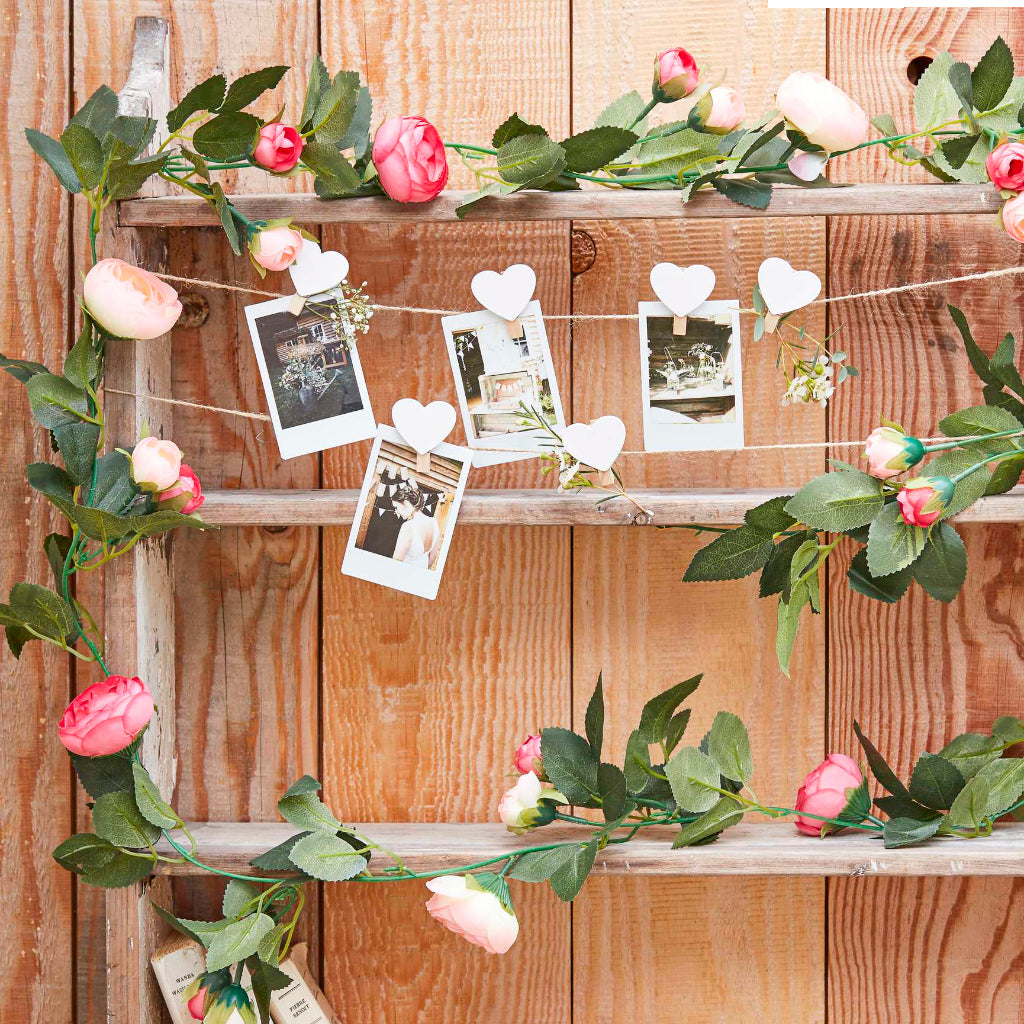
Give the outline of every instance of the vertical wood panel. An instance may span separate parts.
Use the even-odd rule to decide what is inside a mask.
[[[368,820],[493,820],[515,743],[539,723],[569,720],[570,561],[568,529],[457,527],[438,600],[430,603],[340,576],[346,530],[324,529],[324,773],[329,798],[344,817]],[[428,919],[422,882],[374,888],[336,886],[325,889],[325,983],[329,997],[355,1018],[384,1022],[556,1022],[569,1020],[569,911],[548,892],[518,884],[513,892],[522,928],[520,942],[502,958],[490,958]],[[359,67],[375,98],[374,127],[386,116],[417,112],[432,121],[445,138],[476,142],[514,110],[557,131],[568,130],[568,5],[562,0],[529,4],[452,2],[384,5],[369,1],[324,7],[323,51],[329,67]],[[568,231],[566,226],[468,226],[331,228],[324,239],[350,256],[353,280],[367,280],[369,295],[382,302],[475,309],[468,282],[477,270],[528,261],[538,272],[538,295],[546,312],[569,311]],[[377,421],[390,423],[390,407],[401,396],[456,401],[441,328],[437,317],[379,314],[359,348]],[[369,447],[365,443],[325,454],[325,486],[359,486]],[[473,473],[473,486],[539,486],[537,462]],[[549,324],[549,338],[564,402],[570,391],[567,329]],[[466,187],[467,175],[452,157],[451,187]]]
[[[755,786],[761,798],[789,803],[807,766],[821,756],[824,716],[820,619],[805,625],[791,681],[780,674],[774,658],[775,603],[758,602],[756,582],[683,585],[681,575],[693,552],[707,541],[687,532],[576,529],[574,540],[574,710],[579,725],[598,671],[603,669],[611,727],[610,754],[621,761],[627,736],[646,698],[693,673],[705,671],[689,741],[698,741],[718,708],[732,709],[749,724],[757,768]],[[592,879],[574,906],[574,1011],[582,1019],[599,1022],[752,1019],[804,1023],[824,1019],[822,881],[737,880]],[[824,20],[821,12],[778,11],[727,1],[684,8],[577,0],[573,8],[574,131],[584,130],[607,102],[630,87],[647,96],[655,54],[672,45],[683,45],[696,55],[708,80],[726,76],[744,94],[750,119],[773,106],[775,86],[790,69],[824,67]],[[575,223],[596,243],[596,262],[574,283],[574,310],[580,313],[633,311],[637,300],[650,298],[649,269],[660,260],[711,265],[718,275],[714,299],[736,299],[749,307],[758,264],[771,254],[823,273],[824,225],[821,220],[783,222]],[[574,419],[586,420],[609,412],[627,423],[626,449],[642,449],[638,339],[636,324],[579,324],[574,331]],[[821,469],[821,453],[659,455],[619,460],[627,482],[652,486],[774,486],[799,482]],[[742,325],[746,444],[821,440],[825,419],[818,408],[780,408],[783,387],[770,341],[753,345],[749,318]],[[668,105],[651,115],[656,123],[678,117]],[[824,319],[816,310],[807,326],[820,337]]]
[[[949,607],[933,602],[917,587],[895,607],[883,606],[850,593],[843,576],[852,548],[845,551],[830,571],[830,746],[855,754],[851,723],[855,717],[905,778],[920,750],[938,750],[953,734],[968,729],[988,730],[995,715],[1019,708],[1024,643],[1019,622],[1024,531],[1011,526],[962,528],[969,558],[968,580],[960,597]],[[856,1024],[867,1019],[884,1024],[1006,1024],[1023,1019],[1024,968],[1019,953],[1024,936],[1019,884],[1009,879],[859,880],[830,881],[829,1018],[837,1024]],[[981,343],[990,353],[1005,331],[1022,332],[1019,288],[1012,283],[982,282],[851,304],[841,309],[850,355],[863,372],[857,389],[840,394],[829,419],[833,437],[863,437],[884,415],[923,435],[936,432],[938,420],[951,409],[982,402],[981,390],[944,305],[950,301],[964,309]],[[912,124],[912,87],[905,71],[911,59],[947,49],[973,65],[998,33],[1018,55],[1024,46],[1024,28],[1017,10],[835,11],[830,16],[830,76],[872,112],[891,111],[900,125]],[[1007,266],[1020,259],[1020,251],[987,217],[834,219],[829,243],[832,292],[851,292]],[[844,180],[926,180],[925,172],[903,168],[870,150],[845,159],[836,176]]]
[[[0,681],[5,709],[0,726],[0,768],[7,783],[0,813],[0,875],[16,902],[0,936],[0,960],[5,967],[0,985],[0,1017],[15,1024],[72,1018],[72,878],[53,862],[49,852],[71,831],[73,817],[68,758],[57,741],[56,727],[72,688],[71,660],[48,645],[31,641],[16,661],[4,641],[0,661]],[[0,23],[0,43],[5,54],[18,54],[0,81],[0,120],[7,143],[0,158],[0,292],[5,297],[0,310],[0,351],[10,356],[35,360],[59,369],[68,339],[68,264],[69,202],[48,168],[31,151],[21,130],[27,125],[58,136],[68,116],[68,22],[65,5],[47,0],[8,6]],[[45,432],[32,419],[23,386],[4,374],[0,405],[0,507],[5,525],[4,554],[0,562],[0,591],[5,597],[12,583],[22,580],[53,585],[41,545],[47,533],[63,527],[40,496],[31,496],[23,473],[25,463],[53,459]]]

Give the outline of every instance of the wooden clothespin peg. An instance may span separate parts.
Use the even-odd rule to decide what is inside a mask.
[[[430,472],[431,468],[431,456],[430,451],[426,453],[422,454],[417,453],[416,458],[416,472],[420,474],[425,474]]]
[[[296,316],[300,315],[306,302],[306,297],[299,294],[295,294],[290,299],[287,306],[287,312]]]
[[[673,323],[672,332],[674,336],[685,336],[687,328],[687,316],[673,316]]]
[[[780,315],[773,314],[769,312],[765,312],[764,317],[764,329],[766,334],[774,333],[780,320]]]

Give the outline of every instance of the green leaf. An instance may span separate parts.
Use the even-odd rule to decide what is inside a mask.
[[[238,918],[249,903],[259,897],[260,889],[251,883],[237,879],[230,879],[225,888],[222,901],[222,912],[225,918]]]
[[[261,1024],[270,1024],[270,998],[273,991],[283,990],[294,984],[294,979],[275,965],[268,962],[257,955],[248,957],[245,962],[249,970],[253,993]]]
[[[790,663],[799,627],[802,610],[811,600],[810,590],[807,583],[803,582],[796,587],[792,587],[788,601],[784,595],[780,596],[777,612],[776,647],[777,660],[781,670],[788,678]]]
[[[334,833],[343,826],[331,812],[316,795],[314,790],[303,788],[295,789],[304,782],[300,779],[278,802],[278,810],[283,818],[301,830]]]
[[[679,806],[694,813],[702,813],[713,807],[721,795],[717,791],[720,786],[720,769],[715,761],[695,747],[681,747],[664,767],[675,799]]]
[[[1024,381],[1016,365],[1016,349],[1014,336],[1008,332],[1000,343],[990,360],[990,368],[993,373],[1004,386],[1024,397]],[[1017,446],[1021,443],[1018,437]]]
[[[111,859],[82,871],[80,877],[84,883],[101,888],[120,888],[130,886],[151,874],[155,866],[155,857],[133,855],[117,849]]]
[[[988,798],[985,810],[985,817],[994,818],[1002,814],[1019,800],[1024,790],[1024,758],[1000,758],[987,763],[971,781],[975,783],[983,782],[988,788]]]
[[[886,822],[883,831],[884,848],[893,849],[907,846],[922,842],[937,834],[943,818],[939,817],[923,821],[905,817],[896,817]]]
[[[638,92],[634,90],[624,94],[613,101],[600,112],[594,122],[594,128],[608,125],[634,130],[642,133],[645,129],[647,118],[637,123],[637,118],[645,106],[645,102]]]
[[[786,537],[774,546],[762,571],[759,586],[759,596],[763,598],[776,594],[788,595],[790,588],[792,558],[806,541],[816,539],[814,534],[806,532]]]
[[[107,134],[102,141],[102,145],[105,161],[111,164],[129,161],[147,147],[155,132],[156,121],[150,117],[121,115],[115,118]]]
[[[970,66],[963,62],[955,62],[950,67],[948,72],[951,84],[960,102],[962,109],[969,117],[973,114],[974,106],[973,88],[971,78]]]
[[[491,197],[508,195],[516,191],[515,187],[501,182],[491,182],[481,189],[467,193],[456,209],[457,218],[463,219],[470,210],[479,203]]]
[[[318,101],[313,119],[315,141],[332,145],[336,148],[345,135],[354,118],[360,90],[360,77],[358,72],[350,71],[339,71],[328,88],[323,91]]]
[[[75,344],[65,358],[63,369],[64,377],[75,386],[81,389],[85,389],[95,383],[99,370],[99,359],[92,342],[92,334],[88,321],[77,338]]]
[[[948,139],[941,144],[940,149],[943,156],[952,168],[957,169],[961,168],[968,159],[978,142],[978,135],[964,135]]]
[[[894,773],[875,746],[864,735],[858,723],[854,721],[853,728],[864,752],[870,768],[874,776],[886,791],[896,796],[909,800],[911,799],[909,791]]]
[[[600,758],[602,749],[604,721],[605,714],[603,696],[602,674],[600,674],[597,683],[589,702],[585,715],[585,729],[588,742],[595,758]]]
[[[180,919],[180,923],[190,930],[204,947],[208,948],[214,936],[224,931],[232,922],[228,919],[222,919],[218,921],[208,921],[185,919]]]
[[[99,184],[103,176],[104,160],[99,140],[87,126],[70,122],[60,137],[60,143],[82,187],[87,190],[92,190]]]
[[[65,535],[57,533],[51,533],[44,539],[43,548],[57,584],[61,584],[63,566],[71,545],[71,538]]]
[[[233,208],[226,196],[220,183],[215,181],[211,186],[213,204],[219,215],[222,227],[232,250],[236,255],[241,255],[241,243],[235,218],[233,214]]]
[[[691,716],[691,709],[687,709],[674,715],[670,720],[665,730],[665,749],[668,756],[675,749],[685,732]]]
[[[132,762],[133,786],[135,803],[142,816],[153,825],[161,829],[169,829],[180,825],[180,819],[174,810],[164,801],[159,789],[145,768],[137,762]]]
[[[910,795],[916,801],[930,808],[944,810],[949,808],[965,783],[964,777],[952,762],[940,756],[927,753],[923,753],[914,768],[909,788]]]
[[[57,846],[52,853],[53,858],[64,868],[79,875],[85,870],[100,867],[113,859],[117,852],[116,848],[104,839],[91,833],[76,833]]]
[[[990,384],[997,383],[997,379],[991,371],[988,357],[974,339],[969,325],[962,311],[951,304],[947,304],[947,308],[962,337],[968,358],[973,368],[983,383]]]
[[[314,57],[307,80],[307,86],[299,125],[304,133],[312,127],[314,115],[322,92],[330,86],[331,78],[321,56],[317,53]]]
[[[131,793],[134,789],[134,779],[131,759],[121,754],[93,757],[70,754],[72,764],[79,779],[87,793],[95,800],[107,793],[120,792]]]
[[[871,524],[867,548],[867,562],[870,575],[876,579],[895,573],[913,564],[924,548],[928,535],[927,529],[907,524],[903,518],[897,502],[890,502],[878,514]]]
[[[221,929],[210,939],[206,961],[206,972],[216,971],[245,959],[256,952],[261,940],[274,926],[274,920],[269,915],[261,913],[248,916]]]
[[[70,605],[59,595],[40,585],[18,582],[13,585],[9,597],[9,610],[23,623],[44,637],[59,643],[65,643],[78,632]]]
[[[1006,745],[1024,742],[1024,721],[1008,714],[997,719],[992,726],[992,735]]]
[[[871,522],[883,508],[884,499],[880,480],[855,470],[825,474],[813,479],[802,488],[785,504],[785,510],[797,520],[816,530],[845,531]]]
[[[372,115],[372,100],[370,92],[366,86],[362,86],[357,97],[356,106],[352,121],[344,135],[337,143],[337,149],[342,150],[352,149],[356,160],[362,159],[369,150],[369,132]]]
[[[702,674],[698,674],[669,688],[647,701],[642,710],[638,728],[639,733],[647,743],[660,743],[666,738],[669,724],[679,705],[697,690],[702,678]]]
[[[507,877],[520,881],[536,883],[546,881],[553,873],[574,860],[580,847],[577,843],[565,843],[546,850],[530,852],[519,856]]]
[[[40,373],[49,373],[48,368],[37,362],[19,359],[12,359],[0,354],[0,367],[16,379],[25,384],[34,376]]]
[[[64,462],[67,472],[76,484],[87,484],[91,478],[93,464],[95,460],[100,431],[99,424],[76,421],[53,429],[53,436]]]
[[[110,167],[105,186],[105,191],[109,199],[116,200],[126,199],[136,194],[149,178],[164,168],[165,156],[161,155],[135,161],[118,162]]]
[[[718,711],[708,735],[707,753],[718,767],[721,775],[736,782],[746,782],[753,775],[753,765],[749,738],[746,727],[738,717],[726,711]]]
[[[792,500],[793,495],[780,495],[746,511],[744,515],[744,522],[753,528],[772,535],[786,530],[796,523],[796,519],[785,510],[785,506]]]
[[[745,525],[721,534],[712,543],[697,551],[690,562],[683,577],[684,582],[731,580],[739,579],[764,567],[772,553],[773,543],[771,536],[758,529]]]
[[[650,743],[639,729],[633,731],[628,738],[624,760],[624,773],[629,791],[639,794],[643,792],[650,777],[645,768],[650,769],[651,765],[648,747]]]
[[[894,604],[905,594],[915,575],[917,565],[877,578],[871,575],[868,568],[867,550],[863,548],[853,557],[846,575],[851,589],[863,596],[889,604]]]
[[[631,175],[676,174],[701,159],[717,156],[719,137],[713,134],[701,132],[689,127],[679,128],[685,122],[677,121],[659,127],[659,133],[670,132],[639,146],[629,162],[636,166],[622,176],[627,183]],[[621,162],[627,162],[627,153]],[[663,187],[670,187],[671,183],[666,183]]]
[[[491,143],[492,147],[499,149],[514,138],[524,135],[547,135],[546,131],[542,126],[529,123],[520,118],[518,113],[514,113],[497,128],[493,134]]]
[[[26,477],[29,484],[33,489],[50,498],[58,498],[69,502],[72,500],[74,484],[66,472],[57,466],[50,463],[31,463],[26,468]]]
[[[194,86],[167,115],[167,124],[170,132],[177,132],[193,114],[203,111],[214,111],[220,108],[225,96],[226,82],[224,76],[217,74]]]
[[[986,764],[1002,756],[1003,743],[994,737],[972,732],[966,732],[955,737],[939,752],[941,756],[952,763],[966,780],[971,780]]]
[[[752,209],[763,210],[769,206],[772,194],[772,185],[756,180],[748,179],[719,177],[712,180],[711,185],[719,192],[735,203]]]
[[[891,818],[906,817],[921,821],[929,821],[940,817],[939,813],[915,802],[908,797],[886,796],[875,798],[874,803]]]
[[[367,861],[365,857],[357,853],[349,843],[332,833],[320,831],[313,832],[296,842],[289,855],[293,864],[313,877],[326,881],[342,881],[352,878],[366,869]]]
[[[975,828],[982,824],[987,815],[990,789],[987,779],[979,773],[969,780],[953,802],[948,815],[949,824],[963,828]]]
[[[82,184],[75,171],[73,166],[60,142],[34,129],[26,128],[25,134],[30,146],[52,169],[62,187],[72,194],[76,194],[82,191]]]
[[[966,578],[967,568],[967,553],[964,543],[954,528],[946,522],[938,522],[931,530],[927,545],[911,569],[914,577],[933,599],[948,603],[955,599]]]
[[[588,804],[597,793],[597,778],[598,762],[589,745],[583,738],[566,729],[550,727],[541,731],[541,757],[545,772],[552,784],[573,804]]]
[[[978,500],[984,493],[990,477],[987,467],[970,474],[955,484],[952,500],[942,515],[942,519],[950,518]],[[982,456],[965,449],[955,449],[940,454],[928,463],[928,475],[940,475],[952,478],[982,461]]]
[[[317,793],[322,789],[321,782],[309,774],[305,774],[293,783],[283,795],[283,798],[288,798],[305,794]]]
[[[260,127],[260,121],[253,115],[238,111],[232,111],[217,116],[201,125],[192,136],[193,148],[202,155],[213,160],[229,161],[238,158],[248,157],[252,153]]]
[[[950,69],[954,62],[949,52],[942,52],[935,56],[918,81],[914,94],[914,113],[917,126],[920,130],[934,128],[959,116],[961,104],[949,77]]]
[[[336,146],[326,142],[310,142],[303,148],[302,161],[312,170],[325,193],[333,197],[339,197],[355,191],[361,184],[360,176],[353,166],[339,151]]]
[[[102,85],[91,95],[77,112],[71,117],[71,123],[85,127],[98,139],[102,139],[110,129],[118,111],[118,98],[116,93],[106,85]]]
[[[266,91],[275,88],[289,69],[287,65],[267,67],[245,75],[233,82],[218,109],[225,111],[237,111],[253,102]]]
[[[611,126],[602,126],[578,133],[563,140],[561,144],[566,156],[568,170],[579,173],[588,173],[600,169],[625,153],[639,140],[635,132],[622,128]]]
[[[940,421],[939,427],[947,437],[982,436],[989,434],[1024,429],[1018,420],[1004,409],[987,405],[980,405],[954,412]],[[969,446],[971,451],[992,454],[1011,451],[1018,448],[1017,438],[1003,437],[985,441],[972,442]],[[981,461],[979,456],[973,461]]]
[[[262,871],[292,872],[294,865],[290,858],[290,852],[299,840],[314,833],[307,831],[302,831],[290,837],[285,841],[250,860],[250,865]]]
[[[119,791],[104,794],[98,798],[92,808],[94,828],[97,834],[114,845],[136,849],[145,847],[156,842],[160,835],[160,829],[145,819],[141,814],[131,793]]]
[[[521,188],[537,188],[556,178],[566,167],[566,155],[562,148],[545,135],[530,134],[517,136],[500,147],[496,161],[498,171],[502,179]]]
[[[744,813],[743,806],[732,797],[722,796],[712,808],[693,821],[683,826],[672,842],[672,850],[703,843],[718,835],[727,828],[741,821]]]
[[[552,873],[549,879],[549,884],[560,900],[568,902],[574,899],[584,884],[593,866],[598,849],[598,840],[594,839],[583,845],[574,845],[572,856]]]
[[[597,784],[601,802],[602,812],[606,821],[613,821],[621,817],[625,812],[627,801],[627,786],[626,779],[623,773],[617,766],[602,762],[597,769]]]
[[[122,515],[140,492],[131,477],[131,464],[127,456],[115,449],[98,458],[95,484],[93,492],[93,506]]]
[[[1013,82],[1014,72],[1014,61],[1010,49],[1001,37],[997,37],[971,73],[971,79],[974,103],[979,111],[988,111],[997,106],[1006,94]]]
[[[178,918],[174,914],[150,900],[150,905],[159,917],[173,929],[179,933],[201,944],[202,942],[197,933],[190,928],[183,920]]]
[[[83,416],[88,415],[88,396],[84,390],[77,387],[63,377],[47,373],[41,373],[34,376],[27,382],[26,387],[33,414],[41,425],[50,429],[81,422]]]

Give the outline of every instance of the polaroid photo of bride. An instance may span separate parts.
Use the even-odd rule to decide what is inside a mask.
[[[639,302],[640,350],[644,445],[646,451],[688,451],[738,449],[744,446],[741,343],[737,301],[707,301],[686,318],[684,333],[675,333],[679,323],[668,307],[659,302]]]
[[[548,450],[553,439],[547,432],[523,420],[523,406],[535,410],[559,435],[566,427],[539,300],[532,300],[516,320],[509,322],[486,310],[444,317],[442,323],[459,399],[459,404],[469,447],[481,449],[505,449],[540,453]],[[499,454],[488,463],[505,461]]]
[[[376,427],[355,341],[356,332],[335,296],[329,293],[310,297],[298,315],[288,311],[290,299],[282,298],[245,307],[245,312],[282,460],[371,438]]]
[[[378,428],[342,565],[344,574],[429,599],[436,597],[472,461],[472,452],[464,447],[442,443],[421,459],[394,428],[382,425]]]

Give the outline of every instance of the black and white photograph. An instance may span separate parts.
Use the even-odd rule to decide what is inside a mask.
[[[342,564],[342,573],[430,599],[436,596],[472,459],[471,450],[443,442],[426,455],[419,456],[392,427],[380,426],[375,440]]]
[[[441,318],[456,385],[465,430],[470,447],[541,452],[552,439],[550,434],[524,418],[523,407],[533,410],[559,434],[566,425],[549,350],[540,302],[533,300],[515,321],[507,321],[486,310]]]
[[[682,321],[660,302],[639,302],[641,377],[645,451],[684,451],[734,449],[743,447],[742,367],[738,305],[735,301],[709,301]]]
[[[289,311],[289,298],[278,299],[246,307],[246,316],[282,458],[287,459],[373,437],[376,426],[358,356],[355,330],[344,307],[332,294],[311,297],[298,315]]]

